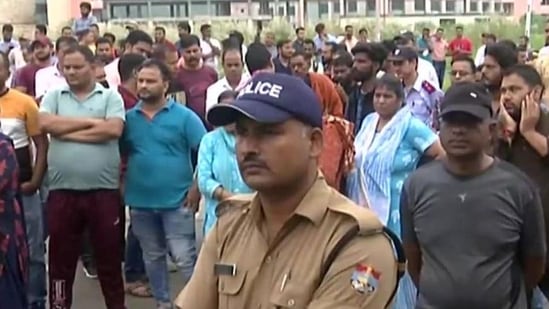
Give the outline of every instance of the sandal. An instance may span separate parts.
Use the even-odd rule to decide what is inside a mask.
[[[153,296],[152,293],[151,289],[149,288],[148,284],[138,281],[139,282],[128,283],[126,284],[125,291],[130,295],[136,297],[145,298],[149,298]]]

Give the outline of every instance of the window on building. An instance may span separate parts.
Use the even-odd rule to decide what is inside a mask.
[[[452,26],[456,24],[456,19],[450,18],[441,18],[439,21],[440,25],[444,27],[445,26]]]
[[[474,1],[470,2],[470,12],[478,12],[478,2]]]
[[[541,3],[541,5],[549,5],[549,0],[542,0]]]
[[[510,15],[514,14],[514,3],[503,3],[503,13],[507,14],[505,15]]]
[[[443,0],[431,0],[431,12],[434,13],[440,13],[441,11],[441,1]]]
[[[403,0],[392,0],[391,3],[391,11],[393,15],[400,15],[404,14],[405,1]]]
[[[189,16],[188,11],[188,7],[187,3],[178,3],[176,7],[177,17],[187,17]]]
[[[358,13],[358,1],[356,0],[348,0],[347,3],[347,13],[352,13],[350,14],[357,13]]]
[[[128,17],[131,18],[145,18],[149,17],[148,10],[148,8],[146,4],[129,4],[131,5],[127,5],[128,9]]]
[[[296,14],[296,8],[295,4],[290,4],[288,7],[288,16],[295,16]]]
[[[218,16],[230,16],[230,2],[226,1],[221,1],[217,3],[217,6]],[[269,2],[263,0],[259,2],[259,14],[262,15],[268,15],[269,13]],[[223,11],[220,6],[222,6],[222,5],[227,7],[227,11]],[[224,15],[219,14],[221,11],[226,12]]]
[[[494,12],[496,13],[500,13],[502,9],[502,4],[498,2],[495,2],[494,5]]]
[[[39,24],[48,24],[47,11],[47,4],[45,3],[38,3],[38,0],[35,7],[35,22]]]
[[[425,12],[426,4],[426,0],[415,0],[414,3],[414,10],[417,12]]]
[[[170,4],[160,4],[154,3],[152,4],[151,5],[151,17],[172,17],[175,15]]]
[[[341,12],[340,9],[340,2],[338,1],[334,1],[333,4],[333,12],[337,14],[344,14],[344,12]]]
[[[482,12],[489,12],[490,8],[490,3],[488,2],[482,2]]]
[[[455,0],[446,0],[446,12],[450,12],[452,13],[456,11],[456,5]]]
[[[285,11],[284,7],[280,6],[278,8],[278,16],[285,16]]]
[[[376,11],[376,0],[367,0],[366,5],[366,11],[367,15],[375,15]],[[384,12],[380,13],[383,14],[383,13]]]
[[[230,2],[222,1],[215,3],[215,15],[218,16],[231,16],[231,4]],[[259,5],[259,14],[265,15],[269,13],[269,8],[267,4],[267,6],[263,6],[261,5],[265,2],[261,2]]]
[[[328,15],[329,10],[328,5],[329,4],[325,2],[321,2],[320,4],[319,2],[319,16],[321,17],[325,15]]]
[[[193,16],[207,16],[210,14],[216,13],[213,11],[215,10],[210,10],[209,11],[207,2],[191,2],[191,11]]]
[[[110,7],[110,18],[116,19],[119,18],[144,18],[148,17],[148,9],[146,4],[112,4]]]

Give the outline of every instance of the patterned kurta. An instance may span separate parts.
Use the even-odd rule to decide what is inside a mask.
[[[28,276],[28,251],[24,223],[24,219],[21,204],[18,198],[18,168],[12,141],[5,135],[0,133],[0,309],[20,309],[27,308],[26,290],[26,279]]]

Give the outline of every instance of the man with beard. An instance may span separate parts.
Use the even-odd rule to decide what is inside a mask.
[[[41,69],[52,65],[51,55],[52,51],[51,49],[52,45],[50,40],[46,37],[42,37],[32,42],[30,46],[30,50],[33,55],[33,61],[17,71],[16,70],[13,88],[14,88],[31,96],[31,97],[35,97],[35,91],[36,73]]]
[[[157,44],[154,48],[151,58],[159,60],[165,63],[168,67],[172,73],[172,77],[176,75],[178,68],[178,54],[176,46],[172,43],[168,41],[163,41],[165,42],[161,44]],[[167,93],[168,97],[173,99],[177,102],[183,104],[186,100],[185,92],[182,86],[177,78],[173,78],[171,82]]]
[[[316,55],[315,51],[316,49],[314,43],[315,42],[311,39],[307,38],[303,40],[303,43],[301,48],[307,57],[311,59],[310,62],[310,67],[309,71],[317,73],[324,74],[324,68],[322,63]],[[295,50],[299,50],[301,49],[297,49]]]
[[[353,86],[353,82],[351,74],[352,69],[353,65],[353,56],[349,53],[345,52],[340,54],[340,56],[333,60],[333,72],[332,79],[336,84],[342,88],[346,95],[350,95]]]
[[[78,18],[74,20],[73,27],[73,33],[77,33],[81,31],[90,29],[91,25],[99,23],[96,17],[92,14],[91,15],[92,10],[92,6],[90,2],[81,2],[80,5],[80,10],[81,16]]]
[[[181,54],[184,61],[184,66],[179,69],[176,78],[185,91],[186,97],[186,105],[199,116],[206,126],[205,113],[206,113],[205,106],[207,88],[218,80],[217,72],[209,66],[203,64],[199,38],[194,35],[188,35],[180,39]]]
[[[100,58],[103,62],[105,66],[106,65],[112,62],[114,58],[114,52],[113,43],[107,38],[103,37],[99,37],[95,43],[96,48],[95,51],[96,56]]]
[[[502,107],[499,116],[499,124],[500,130],[496,153],[498,157],[509,162],[519,168],[539,186],[546,225],[545,230],[546,240],[549,240],[549,185],[549,168],[546,162],[549,154],[549,112],[541,106],[542,94],[544,90],[541,77],[534,68],[528,65],[519,64],[508,68],[503,74],[500,93]],[[549,263],[545,261],[524,261],[532,269],[545,266],[545,274],[538,285],[545,296],[549,297]]]
[[[504,71],[517,63],[517,57],[516,52],[507,45],[499,43],[486,46],[486,52],[482,71],[483,82],[491,94],[493,99],[492,104],[494,115],[498,114],[498,111],[500,107],[500,87]]]
[[[57,62],[55,65],[47,66],[37,71],[35,77],[35,96],[38,101],[49,91],[62,86],[66,86],[66,80],[63,71],[64,55],[66,50],[67,50],[79,44],[74,37],[59,37],[55,44],[55,53],[57,58]],[[38,36],[41,40],[44,36]]]
[[[155,59],[151,59],[144,62],[137,71],[137,91],[140,101],[136,107],[128,112],[125,130],[121,141],[122,153],[128,156],[124,196],[126,204],[130,206],[130,213],[133,230],[142,247],[145,265],[156,304],[158,309],[167,309],[172,307],[169,291],[169,280],[166,259],[169,252],[181,271],[185,284],[190,280],[196,260],[194,216],[199,203],[192,201],[188,193],[193,183],[193,167],[191,163],[191,150],[197,151],[202,136],[206,133],[200,118],[193,112],[165,96],[172,78],[170,70],[165,63]],[[187,54],[187,46],[183,44],[183,51]]]
[[[281,73],[291,75],[292,73],[292,69],[289,62],[294,52],[293,46],[292,45],[292,41],[288,39],[284,39],[277,42],[278,56],[275,58],[273,58],[273,62],[275,69],[275,73]]]
[[[181,40],[187,36],[190,35],[192,30],[190,25],[187,21],[183,21],[178,23],[177,27],[179,39],[175,44],[178,52],[179,53],[181,54],[182,50]]]
[[[366,116],[374,111],[373,102],[373,98],[376,79],[376,75],[379,71],[387,56],[387,52],[381,44],[377,43],[367,43],[359,42],[351,51],[354,57],[353,65],[351,73],[352,80],[356,83],[349,92],[349,100],[345,110],[345,118],[354,124],[355,135],[360,128],[363,120]]]
[[[414,116],[418,118],[431,128],[438,130],[438,113],[439,103],[444,94],[438,87],[438,82],[432,83],[421,76],[418,72],[418,60],[419,58],[415,49],[408,47],[395,49],[390,57],[396,73],[403,83],[405,92],[405,101]]]
[[[314,73],[309,72],[309,64],[310,62],[303,52],[296,52],[290,59],[289,65],[294,75],[303,79],[308,86],[311,87],[318,97],[322,107],[323,114],[331,115],[341,117],[343,116],[343,103],[332,81],[326,76],[322,74]]]
[[[329,78],[332,78],[332,63],[334,56],[338,51],[340,46],[336,43],[331,41],[327,42],[322,46],[321,51],[321,57],[324,74],[328,75]]]
[[[132,30],[128,35],[124,43],[124,53],[134,53],[141,54],[146,57],[148,57],[152,50],[153,40],[150,35],[145,32],[141,30]],[[120,83],[120,77],[118,71],[118,67],[119,57],[105,67],[105,69],[107,76],[107,80],[111,88],[116,88]]]

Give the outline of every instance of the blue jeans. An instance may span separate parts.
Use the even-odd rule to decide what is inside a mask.
[[[158,304],[165,306],[171,303],[169,288],[169,281],[167,265],[167,254],[171,253],[172,258],[182,274],[185,285],[189,281],[193,272],[197,257],[195,234],[194,214],[186,208],[181,207],[176,209],[160,210],[152,210],[132,209],[130,213],[133,231],[141,245],[145,267],[149,280],[153,295]]]
[[[44,234],[44,225],[43,208],[39,193],[29,195],[21,195],[22,204],[24,212],[25,223],[29,250],[29,273],[28,290],[29,306],[32,308],[44,308],[47,294],[46,283],[45,249]]]
[[[433,61],[433,65],[435,69],[439,81],[439,85],[442,90],[443,87],[444,79],[445,75],[446,65],[446,61]]]
[[[126,283],[133,283],[139,281],[146,281],[147,279],[145,267],[143,259],[143,253],[139,241],[134,234],[132,225],[130,223],[128,230],[126,240],[125,262],[124,266],[124,270]]]

